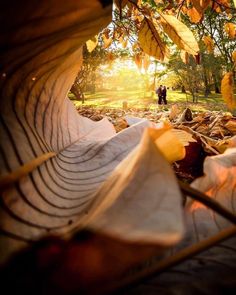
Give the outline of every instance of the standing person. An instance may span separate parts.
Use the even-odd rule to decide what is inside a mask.
[[[162,85],[161,85],[157,88],[156,93],[158,97],[158,104],[161,104],[162,100]]]
[[[164,104],[167,104],[167,98],[166,100],[167,92],[166,86],[163,86],[161,91],[162,97],[163,102],[164,100]]]

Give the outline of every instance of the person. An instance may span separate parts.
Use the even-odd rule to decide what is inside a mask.
[[[166,100],[167,92],[166,86],[163,86],[162,89],[161,93],[162,95],[162,99],[165,105],[166,103],[167,105],[167,98]]]
[[[162,98],[162,85],[161,85],[157,88],[156,93],[158,97],[158,104],[161,104]]]

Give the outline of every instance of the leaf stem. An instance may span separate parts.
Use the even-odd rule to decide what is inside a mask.
[[[196,255],[202,252],[207,250],[213,246],[230,238],[236,235],[236,226],[233,226],[222,231],[214,236],[188,247],[178,252],[174,255],[162,260],[163,261],[158,261],[153,265],[151,267],[147,268],[132,276],[120,281],[117,283],[110,284],[110,286],[101,292],[97,290],[96,294],[106,294],[116,291],[120,290],[125,287],[125,290],[127,290],[127,287],[131,287],[138,283],[139,285],[143,281],[149,279],[155,275],[159,274],[165,271],[171,267],[175,266]]]
[[[224,207],[213,199],[209,197],[205,194],[199,191],[180,181],[178,181],[181,191],[186,195],[200,202],[206,206],[210,208],[228,220],[234,224],[236,224],[236,215],[234,214],[226,208]]]

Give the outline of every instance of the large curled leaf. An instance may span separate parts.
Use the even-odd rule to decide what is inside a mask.
[[[167,139],[165,147],[161,143],[161,150],[158,149],[159,141],[168,131],[165,129],[150,129],[145,132],[141,142],[133,152],[123,161],[117,167],[114,172],[101,188],[98,193],[100,197],[95,197],[94,211],[102,211],[102,213],[96,213],[89,224],[92,228],[112,236],[134,242],[151,243],[155,243],[166,246],[175,244],[182,238],[184,229],[183,225],[181,203],[181,197],[178,186],[171,168],[168,164],[162,153],[168,158],[166,151],[167,146],[177,144],[177,139],[173,137],[170,142]],[[107,207],[107,210],[101,209],[102,206]],[[99,201],[102,196],[103,201]]]
[[[15,31],[2,33],[1,43],[8,42],[2,53],[1,65],[4,73],[1,83],[1,123],[0,127],[1,135],[1,183],[0,263],[4,262],[13,252],[32,243],[49,234],[67,237],[86,225],[111,205],[115,197],[121,198],[118,189],[112,195],[108,190],[113,187],[114,177],[122,186],[117,186],[122,192],[130,187],[133,211],[136,207],[134,186],[132,180],[121,177],[119,167],[107,182],[101,186],[119,163],[138,145],[144,129],[151,124],[147,121],[143,121],[115,135],[114,127],[105,119],[95,123],[78,115],[67,95],[82,62],[82,45],[111,20],[111,6],[103,8],[99,1],[80,1],[70,0],[65,2],[45,2],[39,11],[32,5],[28,7],[27,16],[37,19],[37,30],[22,26],[28,22],[19,12],[19,18],[15,18]],[[138,219],[130,220],[133,235],[126,232],[121,219],[120,232],[115,231],[117,222],[109,233],[124,239],[160,243],[169,245],[177,242],[182,235],[183,229],[180,206],[180,196],[175,179],[167,162],[159,153],[152,140],[148,137],[144,141],[123,165],[132,178],[132,169],[136,172],[133,179],[137,182],[147,172],[151,177],[145,180],[146,186],[140,188],[139,197],[145,201],[146,210],[153,209],[150,213],[150,220],[145,219],[144,212],[139,207],[139,214],[143,220],[138,220],[143,226],[139,231],[135,224]],[[175,222],[172,218],[159,224],[160,216],[167,214],[172,215],[168,210],[177,208]],[[158,185],[159,176],[170,179],[169,187]],[[174,197],[174,208],[168,200],[169,194]],[[2,27],[10,23],[2,17]],[[147,190],[150,185],[155,185],[156,191]],[[155,209],[161,209],[159,217],[154,214]],[[107,231],[105,224],[101,231]],[[131,212],[123,212],[123,217]],[[152,219],[159,222],[152,224]],[[48,25],[51,16],[53,20]],[[158,234],[153,236],[156,229]],[[99,224],[98,219],[95,225]]]
[[[25,0],[15,11],[7,4],[1,11],[0,24],[2,28],[0,41],[1,51],[1,65],[2,77],[0,83],[0,126],[1,140],[0,167],[1,179],[8,177],[15,171],[21,171],[15,179],[21,174],[21,178],[1,190],[0,225],[0,261],[2,262],[14,251],[50,233],[66,234],[70,232],[76,225],[91,198],[91,194],[106,177],[127,151],[126,147],[112,151],[111,146],[120,146],[112,140],[107,143],[104,137],[97,142],[97,125],[106,130],[106,137],[110,138],[115,132],[110,123],[105,121],[94,124],[87,119],[80,117],[67,96],[69,90],[77,74],[82,62],[82,45],[111,20],[111,5],[103,8],[100,1],[81,1],[69,0],[63,1],[30,2]],[[43,159],[43,154],[52,155],[39,166],[35,165],[35,159]],[[27,175],[24,165],[32,171]],[[130,142],[130,148],[135,144]],[[32,170],[32,163],[36,168]]]
[[[179,48],[184,50],[190,54],[194,55],[198,55],[199,49],[198,44],[193,34],[187,26],[181,22],[174,16],[170,15],[160,14],[161,17],[160,22],[162,26],[164,31],[170,38]]]
[[[142,21],[141,26],[139,32],[138,38],[141,47],[145,53],[156,58],[157,59],[162,61],[166,58],[168,58],[169,54],[168,49],[165,44],[162,40],[158,32],[153,23],[149,19],[146,18]]]

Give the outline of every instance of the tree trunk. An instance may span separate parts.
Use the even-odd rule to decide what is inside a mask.
[[[214,82],[215,93],[219,93],[218,94],[220,93],[220,88],[218,80],[215,73],[212,73],[212,77]]]

